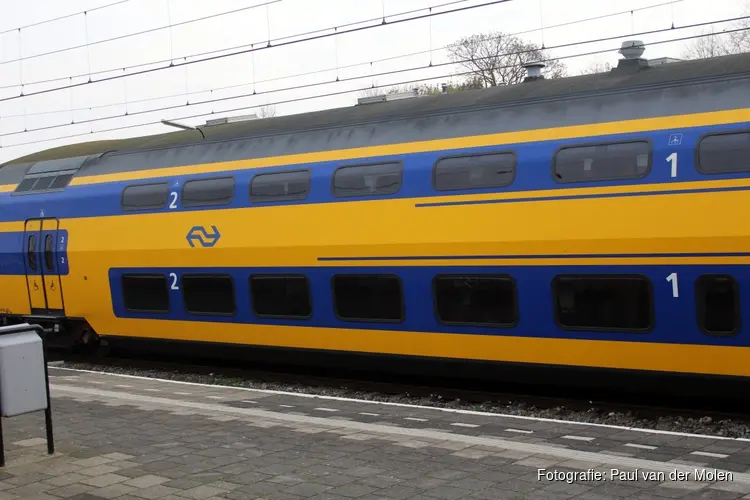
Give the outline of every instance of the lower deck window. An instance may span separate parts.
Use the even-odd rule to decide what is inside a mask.
[[[697,318],[699,326],[707,335],[734,335],[740,330],[739,284],[730,275],[702,275],[696,281],[695,289]]]
[[[122,275],[122,290],[125,308],[129,311],[140,312],[152,312],[165,313],[169,311],[170,302],[166,276],[158,274]]]
[[[434,288],[436,307],[436,312],[440,321],[445,323],[496,326],[512,326],[516,324],[518,317],[515,285],[512,279],[506,276],[437,276],[434,282]]]
[[[295,276],[270,276],[255,275],[250,278],[250,284],[253,309],[256,315],[272,317],[307,318],[312,314],[309,285],[307,278],[301,275]]]
[[[189,275],[182,275],[182,286],[185,306],[188,313],[199,315],[233,315],[236,311],[233,283],[231,277],[226,275],[201,275],[197,274]]]
[[[340,319],[351,321],[374,321],[399,322],[404,319],[403,302],[400,278],[393,275],[337,275],[333,277],[332,283],[334,298],[335,312]]]
[[[652,291],[649,280],[641,276],[558,276],[553,281],[553,293],[558,323],[563,328],[597,330],[619,330],[642,331],[650,329],[653,325]]]

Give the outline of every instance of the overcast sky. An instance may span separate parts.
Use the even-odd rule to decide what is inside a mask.
[[[278,116],[356,104],[358,91],[373,84],[383,86],[427,77],[433,82],[450,81],[457,67],[443,66],[373,77],[369,75],[447,62],[446,45],[462,37],[496,30],[516,34],[527,40],[550,47],[620,35],[613,41],[584,44],[550,50],[556,58],[604,50],[605,54],[565,59],[569,74],[575,74],[594,63],[617,62],[619,43],[638,33],[740,16],[746,12],[748,0],[654,0],[509,0],[502,3],[285,46],[266,48],[255,52],[98,83],[0,102],[0,162],[54,146],[85,141],[153,134],[173,130],[157,122],[165,118],[193,125],[203,124],[209,118],[257,113],[260,106],[273,103]],[[486,3],[490,0],[415,0],[24,0],[0,0],[0,100],[21,94],[20,81],[26,94],[89,80],[88,73],[93,72],[92,80],[166,65],[137,66],[172,59],[176,64],[198,54],[246,46],[265,46],[269,36],[272,40],[384,16],[389,21],[423,15],[430,6],[433,13]],[[681,57],[689,41],[648,46],[644,58]],[[693,35],[711,27],[676,30],[637,36],[647,44]],[[149,33],[39,57],[33,56],[147,30]],[[164,29],[157,28],[256,5],[260,7]],[[86,10],[95,9],[87,13],[18,30],[23,26]],[[254,89],[258,94],[210,104],[194,104],[212,99],[252,94]],[[113,118],[34,131],[34,129],[105,117]],[[129,113],[171,106],[178,108],[124,116],[126,109]],[[319,82],[328,83],[296,90],[277,90]],[[634,11],[585,22],[576,21],[630,10]],[[307,99],[303,98],[345,91],[340,95]],[[185,117],[215,111],[215,117]],[[717,32],[730,26],[725,23],[713,26]],[[113,131],[117,127],[151,123]]]

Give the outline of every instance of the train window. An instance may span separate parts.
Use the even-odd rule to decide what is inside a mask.
[[[697,160],[696,167],[698,171],[704,174],[715,174],[745,172],[750,172],[750,130],[745,132],[723,133],[705,136],[699,141],[697,149]]]
[[[31,271],[36,271],[37,269],[36,239],[36,235],[30,235],[28,239],[28,245],[27,249],[29,265]]]
[[[299,200],[305,199],[309,193],[310,189],[311,170],[302,170],[304,171],[282,172],[259,174],[254,176],[251,182],[250,191],[251,200],[255,202]]]
[[[403,165],[399,162],[390,163],[346,166],[338,168],[333,175],[332,186],[334,197],[368,196],[394,194],[401,189]]]
[[[43,177],[38,177],[37,181],[31,191],[41,191],[48,190],[52,184],[56,176],[45,176]]]
[[[140,312],[168,313],[170,304],[169,294],[167,284],[167,278],[161,274],[125,274],[121,278],[123,296],[125,308],[129,311]]]
[[[433,170],[433,186],[437,191],[484,188],[493,188],[509,186],[514,180],[516,169],[516,155],[511,152],[501,152],[499,153],[478,154],[469,156],[451,157],[442,158],[437,161]]]
[[[45,236],[45,263],[48,271],[54,271],[53,236],[49,234]]]
[[[700,328],[708,335],[733,335],[739,332],[740,326],[739,286],[735,279],[728,275],[702,275],[696,280],[695,288],[697,319]]]
[[[185,306],[188,313],[196,315],[234,315],[236,311],[233,282],[231,277],[227,275],[215,275],[187,274],[182,276],[182,286]]]
[[[349,321],[399,322],[404,320],[404,310],[400,278],[393,275],[335,275],[332,280],[335,311],[340,320]]]
[[[257,316],[264,317],[297,318],[308,318],[312,315],[310,290],[308,280],[304,275],[278,276],[264,275],[255,275],[250,277],[253,311]]]
[[[38,179],[38,177],[33,177],[31,178],[26,178],[21,181],[17,187],[15,191],[16,193],[23,192],[27,192],[31,191]]]
[[[553,161],[553,176],[557,182],[586,182],[606,180],[633,179],[644,177],[649,171],[651,167],[651,151],[650,144],[645,141],[628,142],[564,147],[557,152]]]
[[[61,189],[66,187],[72,179],[74,174],[65,174],[56,176],[50,186],[50,190]]]
[[[169,187],[167,182],[156,183],[135,185],[128,186],[123,190],[121,204],[122,209],[126,211],[156,209],[164,208],[167,202]]]
[[[225,205],[231,203],[234,197],[234,193],[235,181],[234,177],[222,177],[220,178],[198,179],[187,181],[184,185],[182,191],[182,205],[185,207],[193,207],[213,205]]]
[[[650,281],[643,276],[557,276],[552,283],[552,288],[555,305],[555,312],[558,323],[562,328],[589,330],[617,330],[640,331],[649,330],[653,325],[652,291]]]
[[[514,282],[509,276],[484,276],[460,275],[452,276],[444,275],[435,277],[434,288],[437,315],[439,320],[444,323],[454,324],[483,325],[497,327],[507,327],[514,326],[518,320],[517,296]]]

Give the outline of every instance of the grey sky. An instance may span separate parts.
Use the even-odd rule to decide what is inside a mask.
[[[512,33],[527,32],[519,36],[548,47],[598,38],[625,35],[617,40],[552,50],[555,57],[612,49],[606,54],[564,60],[572,75],[595,62],[615,62],[619,57],[615,50],[630,34],[744,15],[746,0],[681,0],[673,4],[557,28],[549,26],[669,2],[665,0],[511,0],[504,3],[307,42],[167,70],[40,95],[0,102],[0,163],[38,150],[76,142],[150,134],[173,130],[161,124],[90,134],[105,129],[171,119],[195,125],[204,123],[207,117],[180,119],[187,116],[215,111],[217,116],[251,114],[264,104],[348,90],[346,94],[275,105],[277,116],[356,104],[357,91],[372,84],[387,85],[425,77],[446,82],[457,67],[445,66],[370,78],[371,74],[423,66],[448,60],[444,46],[464,36],[495,30]],[[264,41],[269,36],[276,38],[383,16],[445,4],[451,0],[282,0],[270,5],[89,47],[16,62],[3,62],[158,27],[231,10],[261,4],[269,0],[130,0],[88,13],[88,36],[83,14],[21,30],[21,41],[17,30],[0,35],[0,99],[20,94],[21,73],[24,83],[63,77],[55,82],[24,86],[25,93],[69,84],[68,76],[171,59],[180,62],[184,56]],[[0,0],[0,32],[48,19],[113,3],[118,0]],[[132,112],[185,104],[187,90],[191,102],[253,93],[253,81],[271,80],[255,84],[258,95],[223,101],[36,131],[32,129],[100,117],[120,116],[127,111]],[[680,57],[687,41],[648,46],[644,58]],[[647,44],[700,33],[702,29],[684,29],[638,37]],[[438,8],[435,12],[482,4],[488,0],[470,0]],[[260,93],[316,82],[331,82],[325,85],[279,92]],[[373,61],[422,51],[426,53],[369,64]],[[366,77],[358,80],[335,82],[339,65],[339,78]],[[280,78],[326,69],[330,71],[291,78]],[[93,78],[128,73],[120,69]],[[727,23],[715,25],[716,32],[729,27]],[[426,14],[427,10],[400,17],[410,17]],[[246,106],[244,111],[219,112]],[[67,111],[94,106],[93,110]],[[235,88],[209,92],[229,85]],[[71,80],[76,84],[88,77]],[[76,134],[86,135],[57,139]]]

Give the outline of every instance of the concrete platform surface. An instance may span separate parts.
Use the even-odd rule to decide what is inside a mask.
[[[230,388],[197,385],[50,368],[57,454],[47,456],[42,412],[3,420],[7,466],[0,470],[0,499],[165,499],[169,500],[256,499],[560,499],[601,500],[615,498],[750,499],[750,441],[720,439],[527,419]]]

